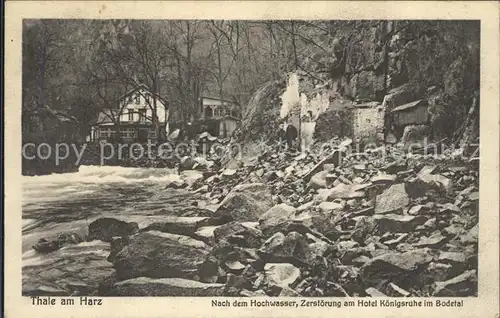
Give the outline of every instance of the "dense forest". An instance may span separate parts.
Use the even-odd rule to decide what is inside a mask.
[[[208,20],[25,20],[23,31],[23,140],[83,140],[99,111],[116,109],[119,97],[138,84],[146,84],[154,94],[158,94],[168,100],[171,121],[183,124],[199,117],[199,97],[204,94],[235,100],[241,106],[243,135],[252,138],[272,133],[279,113],[280,98],[287,84],[287,77],[292,71],[300,75],[300,93],[311,99],[319,96],[331,104],[342,99],[360,102],[389,101],[403,95],[406,102],[424,98],[429,101],[429,111],[442,136],[449,137],[461,129],[473,100],[479,91],[479,52],[480,26],[477,21],[334,21],[268,20],[264,21]],[[74,129],[62,135],[59,131],[51,133],[62,116]],[[55,117],[54,124],[47,124],[43,117]]]
[[[24,25],[23,40],[23,113],[26,117],[34,107],[45,105],[57,110],[61,110],[74,117],[83,125],[94,119],[98,110],[116,107],[118,97],[138,83],[146,84],[153,91],[168,99],[172,106],[176,120],[187,120],[198,111],[196,105],[200,94],[207,93],[224,98],[236,99],[240,105],[245,105],[255,90],[266,81],[279,77],[303,60],[313,45],[320,52],[330,48],[321,46],[302,34],[310,29],[329,35],[330,22],[270,21],[132,20],[27,20]],[[27,123],[28,118],[24,117],[22,122]]]

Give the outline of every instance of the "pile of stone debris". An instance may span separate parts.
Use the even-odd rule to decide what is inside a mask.
[[[106,295],[170,295],[299,296],[473,296],[477,293],[478,187],[478,160],[465,160],[452,153],[430,156],[402,154],[395,151],[382,154],[380,149],[350,155],[342,146],[334,148],[324,159],[310,154],[264,153],[253,161],[235,170],[225,170],[191,184],[215,203],[221,201],[211,216],[193,217],[170,217],[124,236],[118,233],[108,233],[104,239],[112,242],[109,260],[113,262],[116,274],[101,284],[99,293]],[[100,232],[110,232],[107,227]]]
[[[478,188],[478,158],[464,159],[459,152],[449,152],[436,155],[412,155],[392,149],[372,149],[362,153],[353,153],[347,150],[348,141],[335,140],[325,156],[309,153],[277,152],[272,148],[236,169],[217,169],[204,162],[205,171],[183,171],[182,185],[171,184],[167,187],[186,187],[206,197],[208,202],[216,205],[212,213],[186,216],[167,216],[159,222],[149,224],[140,229],[138,224],[108,218],[98,219],[89,225],[89,239],[110,242],[111,250],[108,261],[113,263],[115,273],[100,283],[97,294],[116,296],[318,296],[473,296],[477,294],[478,216],[479,195]]]

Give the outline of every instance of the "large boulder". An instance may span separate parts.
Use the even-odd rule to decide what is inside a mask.
[[[77,244],[83,242],[83,238],[76,233],[62,233],[55,239],[50,240],[50,239],[41,238],[32,248],[39,253],[43,254],[52,252],[61,248],[67,245]]]
[[[270,286],[274,286],[287,287],[297,281],[301,274],[300,269],[291,264],[285,263],[267,263],[264,268],[265,279],[266,283]]]
[[[89,232],[88,236],[89,240],[101,240],[107,242],[111,242],[114,237],[120,237],[133,235],[139,231],[139,225],[135,222],[127,222],[123,221],[113,218],[100,218],[93,222],[89,226]]]
[[[333,232],[337,232],[334,222],[333,223],[334,217],[338,214],[332,213],[337,210],[325,210],[327,211],[319,210],[308,210],[310,211],[305,211],[296,216],[292,217],[293,222],[298,226],[299,224],[306,228],[316,229],[318,232],[327,236],[328,238]],[[304,231],[298,231],[298,228],[296,226],[295,231],[302,232]],[[291,228],[292,223],[286,225]],[[311,232],[309,231],[311,230],[303,232],[306,233]]]
[[[328,184],[327,181],[327,179],[328,171],[320,171],[312,176],[309,182],[309,187],[313,189],[317,189],[326,188]]]
[[[111,264],[114,260],[116,256],[126,245],[130,244],[130,238],[128,237],[114,237],[110,243],[110,253],[107,259]]]
[[[188,156],[185,156],[180,159],[179,168],[184,171],[185,170],[191,170],[195,166],[196,162],[192,157]]]
[[[155,222],[149,225],[140,231],[158,231],[190,236],[196,232],[198,228],[209,225],[209,217],[183,217],[169,216],[160,222]]]
[[[30,253],[24,253],[23,257],[22,280],[22,292],[23,296],[51,296],[90,295],[97,290],[99,282],[105,278],[113,274],[114,269],[111,263],[105,260],[109,253],[109,244],[102,241],[96,240],[90,243],[83,243],[64,246],[60,249],[51,253],[42,256]]]
[[[223,225],[219,225],[217,226],[208,226],[200,227],[193,235],[193,237],[206,243],[210,244],[214,244],[215,242],[215,237],[214,233],[216,229]]]
[[[376,215],[372,217],[377,221],[376,233],[383,234],[388,232],[395,233],[408,233],[413,231],[420,225],[424,224],[427,220],[426,216],[397,215],[399,214],[386,214],[382,215]]]
[[[277,232],[282,228],[285,223],[290,222],[290,220],[295,214],[296,210],[295,208],[284,203],[275,206],[270,209],[265,213],[259,217],[259,227],[265,235]]]
[[[214,231],[214,238],[215,244],[223,240],[235,245],[245,247],[259,247],[261,243],[261,239],[262,233],[261,231],[250,226],[248,226],[248,223],[241,223],[234,221],[216,228]]]
[[[323,202],[319,204],[318,208],[323,212],[329,214],[341,212],[344,207],[342,204],[336,202]]]
[[[402,214],[403,210],[409,203],[409,198],[406,192],[404,184],[395,184],[376,197],[375,213],[378,214],[394,213],[398,214]]]
[[[405,187],[407,192],[412,198],[416,198],[428,195],[430,191],[440,195],[445,195],[452,191],[452,183],[451,179],[439,174],[422,174],[420,172],[418,176],[410,179],[405,183]]]
[[[156,279],[145,277],[139,277],[115,283],[110,290],[110,296],[127,296],[131,297],[142,296],[182,296],[186,297],[197,296],[207,296],[211,297],[222,296],[224,292],[225,286],[224,284],[211,283],[206,283],[180,278],[164,278]]]
[[[433,296],[438,297],[456,297],[473,296],[477,296],[477,290],[478,286],[477,275],[476,270],[471,270],[463,273],[446,281],[436,282],[433,286],[434,291]]]
[[[201,172],[194,170],[185,170],[187,171],[182,171],[181,176],[187,185],[191,187],[197,184],[203,180],[204,178],[203,172],[202,174]]]
[[[306,237],[298,232],[289,232],[286,236],[282,233],[278,232],[266,241],[257,252],[260,257],[266,262],[285,263],[290,263],[297,266],[302,266],[312,263],[313,259],[311,259],[311,251]]]
[[[124,247],[116,256],[114,261],[114,265],[118,279],[121,280],[144,276],[146,277],[159,278],[171,277],[192,278],[196,276],[202,278],[211,277],[217,274],[218,270],[218,266],[216,260],[211,257],[209,252],[205,243],[198,241],[186,236],[177,235],[154,231],[140,233],[131,239],[130,244]]]
[[[461,242],[465,244],[477,244],[478,240],[479,232],[478,224],[477,224],[469,230],[466,234],[460,237]]]
[[[373,217],[369,216],[361,216],[357,221],[351,235],[352,240],[353,240],[361,244],[364,243],[364,242],[368,235],[372,234],[375,228],[376,224],[376,223]]]
[[[348,185],[343,183],[338,183],[335,187],[327,189],[319,189],[317,197],[318,201],[332,201],[336,199],[339,199],[348,198],[354,190],[352,185]]]
[[[273,199],[269,187],[261,183],[252,183],[250,184],[244,184],[236,186],[225,198],[214,213],[212,217],[215,222],[221,224],[235,220],[238,221],[258,221],[259,217],[269,210],[273,205]]]
[[[420,273],[423,272],[426,265],[433,261],[434,257],[432,250],[426,248],[408,251],[404,253],[391,252],[380,255],[370,260],[361,267],[360,274],[363,281],[367,286],[375,287],[387,280],[404,287],[410,286],[414,283],[418,283]]]

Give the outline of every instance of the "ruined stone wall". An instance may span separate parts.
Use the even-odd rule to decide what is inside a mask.
[[[383,140],[384,118],[385,112],[383,107],[374,107],[372,108],[357,108],[353,110],[353,114],[352,118],[353,122],[353,137],[359,137],[365,139],[374,139],[370,141]]]
[[[478,21],[448,21],[333,21],[329,37],[316,37],[317,30],[305,35],[327,49],[323,52],[314,52],[314,58],[304,58],[300,66],[308,72],[298,70],[299,87],[295,97],[299,96],[305,110],[311,110],[317,114],[316,121],[315,135],[322,139],[332,135],[339,129],[335,128],[328,132],[321,133],[317,132],[330,126],[329,121],[334,120],[330,110],[338,108],[338,100],[365,102],[377,101],[386,107],[387,112],[396,107],[420,99],[428,100],[431,109],[433,103],[439,104],[443,110],[431,116],[432,129],[436,135],[451,135],[465,122],[468,106],[472,101],[472,96],[479,91],[479,51],[480,25]],[[263,127],[255,127],[254,124],[274,126],[274,122],[280,117],[281,97],[286,88],[289,75],[285,73],[282,80],[271,85],[266,91],[273,94],[263,94],[260,89],[256,94],[259,98],[250,103],[247,108],[247,114],[258,118],[247,118],[242,126],[243,135],[247,138],[255,138],[256,134],[247,134],[248,131],[257,132],[274,131]],[[437,124],[446,120],[448,127]],[[263,112],[255,110],[256,105],[260,105]],[[328,43],[336,43],[335,47]]]

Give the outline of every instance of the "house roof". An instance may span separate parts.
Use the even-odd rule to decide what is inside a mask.
[[[97,124],[99,124],[112,123],[112,119],[109,117],[111,117],[110,110],[105,109],[100,112],[99,113],[96,123]]]
[[[120,99],[124,99],[135,92],[140,89],[143,89],[150,93],[152,96],[153,94],[149,88],[144,84],[139,84],[134,88],[125,93]],[[168,104],[168,100],[162,97],[158,94],[156,94],[156,96],[166,107]]]
[[[410,109],[414,107],[419,106],[423,100],[417,100],[397,107],[392,110],[391,112],[397,112]]]

